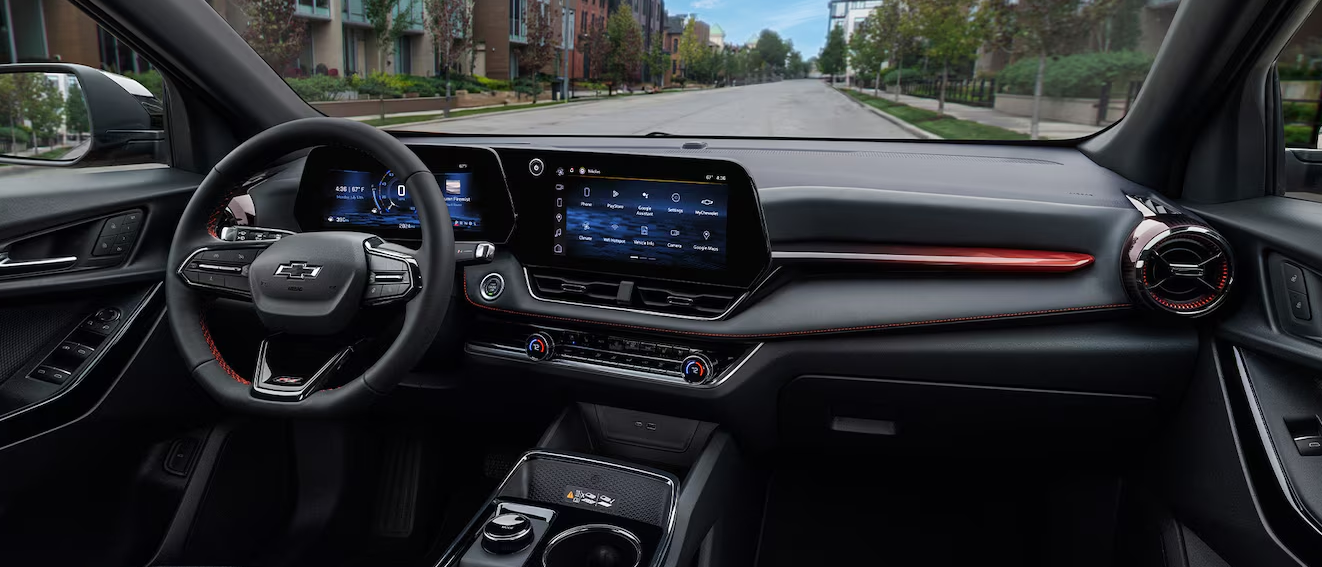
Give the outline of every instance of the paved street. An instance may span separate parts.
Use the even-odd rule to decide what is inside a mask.
[[[897,139],[914,137],[890,122],[855,104],[817,80],[795,80],[765,84],[712,90],[625,97],[533,111],[501,113],[442,122],[399,125],[400,130],[458,133],[638,135],[659,131],[684,136],[720,135],[766,137],[828,137]]]

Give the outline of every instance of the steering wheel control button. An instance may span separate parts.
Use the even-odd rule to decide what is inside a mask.
[[[505,288],[505,283],[501,275],[493,272],[485,275],[480,284],[480,295],[486,302],[494,301],[499,298]]]
[[[529,163],[529,172],[534,176],[541,176],[545,170],[545,164],[540,158],[534,158]]]
[[[487,552],[498,555],[505,555],[519,552],[528,546],[534,539],[533,525],[529,519],[521,514],[513,513],[508,513],[493,517],[485,524],[482,530],[482,546]]]
[[[226,241],[256,241],[277,240],[295,233],[282,229],[276,229],[252,227],[239,227],[231,226],[221,228],[220,239]]]
[[[711,361],[705,356],[698,354],[687,356],[681,363],[681,371],[685,381],[694,384],[702,383],[708,380],[714,373],[714,367]]]
[[[545,333],[538,332],[531,335],[526,342],[526,352],[529,357],[534,360],[541,361],[549,360],[554,355],[554,343],[550,336]]]

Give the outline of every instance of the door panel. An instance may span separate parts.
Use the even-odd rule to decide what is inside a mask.
[[[1239,294],[1223,319],[1216,321],[1214,334],[1204,337],[1204,359],[1187,403],[1204,403],[1203,415],[1184,431],[1171,451],[1192,454],[1220,445],[1223,456],[1214,466],[1172,458],[1167,465],[1174,471],[1168,486],[1186,506],[1176,514],[1197,530],[1202,525],[1207,543],[1235,564],[1319,564],[1322,555],[1322,433],[1322,383],[1317,382],[1322,365],[1322,308],[1311,299],[1322,294],[1322,203],[1284,197],[1265,197],[1216,205],[1187,205],[1206,219],[1231,242],[1240,269]],[[1240,505],[1224,508],[1211,504],[1229,499],[1236,485]],[[1245,550],[1272,551],[1255,559],[1245,554]],[[1216,422],[1224,422],[1228,430],[1206,429]]]

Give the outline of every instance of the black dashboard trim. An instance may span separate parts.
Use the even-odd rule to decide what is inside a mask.
[[[467,278],[463,278],[463,294],[469,304],[485,310],[512,315],[594,325],[600,325],[644,331],[708,337],[748,339],[769,339],[811,335],[838,334],[958,323],[1021,318],[1074,313],[1100,312],[1131,309],[1133,304],[1125,303],[1072,307],[936,319],[819,329],[782,331],[771,333],[752,334],[703,332],[652,327],[638,325],[524,312],[482,304],[474,300],[468,291]]]

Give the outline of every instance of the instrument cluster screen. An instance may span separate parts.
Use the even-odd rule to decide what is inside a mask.
[[[406,230],[419,229],[419,217],[406,184],[398,182],[391,172],[380,173],[372,171],[332,169],[326,177],[324,190],[327,195],[324,226],[328,228],[384,228]],[[437,184],[442,188],[455,233],[479,233],[483,228],[482,215],[476,199],[476,192],[471,171],[435,174]]]
[[[303,230],[353,230],[371,233],[388,239],[407,241],[421,239],[420,220],[411,187],[380,163],[363,153],[343,148],[318,147],[308,155],[295,206],[295,216]],[[458,146],[410,146],[435,178],[439,191],[443,194],[456,240],[483,240],[501,244],[508,241],[515,222],[513,205],[498,155],[490,149]]]
[[[554,179],[556,215],[553,237],[553,254],[575,258],[650,264],[680,270],[713,271],[725,270],[727,264],[728,186],[720,182],[677,181],[620,177],[593,176],[584,168],[584,175],[568,175]]]

